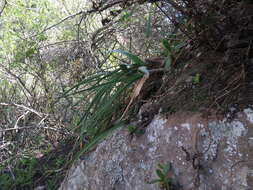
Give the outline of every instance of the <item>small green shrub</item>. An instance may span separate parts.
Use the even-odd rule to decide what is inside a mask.
[[[158,164],[158,169],[156,169],[156,173],[158,177],[158,179],[151,180],[151,181],[147,183],[152,184],[158,183],[162,189],[168,190],[172,190],[172,180],[169,176],[168,174],[171,169],[171,163],[167,163],[169,164]]]
[[[181,41],[175,41],[164,39],[162,41],[163,48],[164,46],[164,51],[162,53],[163,56],[165,56],[165,68],[170,70],[172,65],[176,59],[177,55],[180,54],[180,51],[183,46],[185,46],[185,42],[183,40]],[[170,37],[171,38],[173,39],[177,37],[173,34],[171,34]]]
[[[22,158],[24,159],[20,160],[12,171],[6,172],[0,175],[0,187],[5,190],[23,189],[27,189],[29,187],[33,186],[34,181],[33,180],[33,179],[37,172],[36,167],[37,169],[37,160],[34,158]]]

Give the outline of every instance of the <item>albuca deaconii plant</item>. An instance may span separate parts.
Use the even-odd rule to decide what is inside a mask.
[[[74,125],[76,131],[79,137],[80,144],[86,143],[80,152],[77,157],[86,152],[100,141],[110,134],[116,129],[121,126],[123,117],[129,106],[122,105],[122,102],[125,102],[127,96],[128,98],[132,87],[138,81],[144,81],[143,78],[147,78],[149,74],[145,62],[141,60],[138,56],[122,50],[115,50],[111,53],[120,53],[129,58],[132,62],[132,64],[121,64],[95,73],[87,77],[76,85],[71,88],[64,93],[63,97],[72,96],[79,96],[79,100],[75,102],[77,104],[88,99],[90,101],[80,114],[80,117]],[[140,84],[138,90],[135,89],[133,97],[137,95],[141,88]]]

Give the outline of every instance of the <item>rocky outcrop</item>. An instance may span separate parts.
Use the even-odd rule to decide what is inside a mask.
[[[190,190],[190,189],[207,190],[248,190],[253,189],[253,109],[245,109],[244,112],[237,113],[232,121],[215,117],[203,118],[200,113],[178,113],[167,117],[158,114],[147,127],[145,134],[140,136],[130,135],[126,128],[120,129],[100,144],[95,151],[87,155],[81,160],[77,161],[74,166],[70,169],[59,190],[157,190],[161,189],[160,184],[150,184],[147,182],[158,178],[155,171],[159,163],[164,164],[170,162],[172,167],[170,178],[174,180],[175,189]]]

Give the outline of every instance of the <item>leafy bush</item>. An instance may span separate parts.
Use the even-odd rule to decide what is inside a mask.
[[[34,182],[33,180],[37,172],[36,168],[38,168],[37,161],[35,158],[24,158],[20,160],[15,167],[14,170],[8,170],[4,173],[0,175],[0,185],[1,189],[14,189],[12,190],[21,189],[25,189],[28,187],[29,187],[33,186]]]

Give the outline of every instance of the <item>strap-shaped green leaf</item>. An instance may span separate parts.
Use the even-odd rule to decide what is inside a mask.
[[[161,170],[157,169],[156,172],[157,176],[162,180],[164,180],[165,176],[166,177]]]
[[[118,49],[120,50],[113,50],[112,52],[118,53],[122,54],[126,56],[132,61],[133,61],[134,64],[143,65],[145,64],[139,57],[133,54],[123,50]]]

